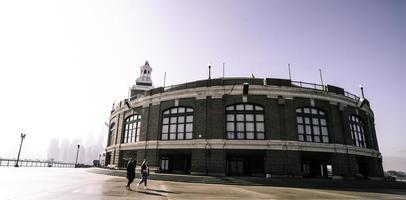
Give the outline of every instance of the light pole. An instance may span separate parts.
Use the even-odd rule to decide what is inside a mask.
[[[101,162],[100,164],[101,160],[101,154],[99,154],[99,160],[98,167],[101,167]]]
[[[18,163],[19,161],[20,154],[22,146],[23,141],[26,135],[26,134],[21,133],[21,141],[18,155],[17,160],[15,166],[15,167],[19,167]]]
[[[77,153],[76,157],[75,166],[77,165],[78,155],[80,146],[78,143],[77,148]]]

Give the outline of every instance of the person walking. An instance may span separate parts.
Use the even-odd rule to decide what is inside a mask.
[[[127,176],[128,182],[126,186],[127,191],[128,190],[131,190],[130,184],[134,181],[135,177],[135,167],[136,167],[135,163],[135,159],[133,159],[132,156],[128,162],[127,167]]]
[[[137,185],[137,189],[138,189],[140,184],[143,183],[144,183],[144,189],[148,189],[147,186],[147,179],[149,175],[149,168],[147,162],[147,161],[148,160],[144,159],[141,165],[141,179]]]

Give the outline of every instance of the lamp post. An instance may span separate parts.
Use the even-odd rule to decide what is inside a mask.
[[[101,154],[99,154],[99,160],[98,167],[101,167],[101,162],[100,164],[101,160]]]
[[[78,143],[77,148],[77,153],[76,157],[75,166],[77,165],[78,155],[80,146]]]
[[[18,155],[17,160],[15,166],[15,167],[19,167],[18,163],[19,161],[20,154],[22,146],[23,141],[26,135],[26,134],[21,133],[21,141]]]
[[[210,63],[208,67],[209,71],[209,79],[211,79],[211,67]]]

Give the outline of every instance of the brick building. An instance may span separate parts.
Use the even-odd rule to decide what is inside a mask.
[[[383,177],[382,159],[378,146],[374,124],[374,115],[367,100],[351,94],[336,86],[312,84],[282,79],[234,78],[224,78],[201,80],[168,87],[153,88],[151,78],[152,69],[147,61],[141,68],[141,75],[131,89],[129,98],[119,102],[111,112],[109,127],[106,163],[124,168],[130,156],[136,157],[138,166],[145,157],[149,161],[150,168],[158,172],[229,176],[236,175],[250,176],[351,178],[362,176],[374,179]]]

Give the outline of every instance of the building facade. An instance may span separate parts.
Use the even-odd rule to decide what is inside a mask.
[[[138,166],[143,159],[147,159],[152,170],[159,172],[228,176],[309,177],[353,178],[359,176],[375,179],[383,177],[382,158],[379,151],[374,122],[374,114],[367,99],[353,95],[336,86],[311,84],[282,79],[228,78],[201,80],[168,87],[152,88],[151,71],[148,61],[141,69],[140,79],[131,89],[130,98],[122,101],[111,111],[109,127],[106,163],[123,169],[131,156],[136,158]]]

